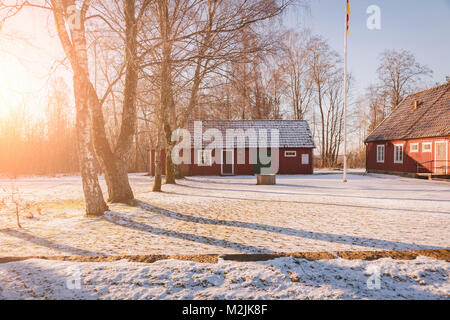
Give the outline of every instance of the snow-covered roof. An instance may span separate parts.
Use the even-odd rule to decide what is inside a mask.
[[[233,131],[241,136],[245,134],[245,148],[250,148],[263,147],[264,135],[267,136],[267,146],[283,148],[315,148],[311,132],[307,121],[303,120],[209,120],[205,121],[201,121],[202,131],[204,133],[209,129],[216,129],[223,135],[223,144],[232,147],[227,144],[227,131]],[[194,122],[189,122],[188,129],[191,134],[193,145],[201,139],[201,136],[194,134]],[[279,133],[279,145],[272,144],[271,133],[273,130]],[[203,136],[203,145],[211,140]],[[236,147],[238,139],[232,139],[233,147]],[[252,132],[257,134],[252,136]]]

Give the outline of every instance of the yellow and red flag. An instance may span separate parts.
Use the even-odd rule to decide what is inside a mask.
[[[346,28],[347,32],[347,38],[349,34],[349,25],[350,13],[351,13],[350,9],[349,0],[347,0],[347,30]]]

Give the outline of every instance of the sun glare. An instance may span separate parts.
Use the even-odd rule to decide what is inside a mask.
[[[34,82],[33,78],[23,65],[13,56],[9,52],[5,53],[3,51],[0,55],[0,97],[1,101],[0,110],[0,115],[6,115],[16,106],[29,96],[33,92]]]
[[[42,114],[43,108],[42,102],[47,90],[48,75],[44,74],[41,69],[44,61],[39,61],[34,55],[27,52],[23,46],[19,45],[9,45],[7,49],[0,52],[0,117],[4,117],[18,108],[25,108],[31,117],[38,117]]]
[[[0,117],[4,117],[16,109],[25,108],[26,112],[32,117],[37,118],[41,117],[45,108],[45,101],[48,91],[48,85],[50,78],[55,75],[51,74],[52,65],[60,58],[60,45],[51,34],[45,18],[30,12],[25,11],[24,14],[12,20],[0,30]]]

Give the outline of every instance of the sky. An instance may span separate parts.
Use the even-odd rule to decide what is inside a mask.
[[[427,66],[434,71],[433,76],[425,85],[432,86],[437,82],[441,83],[445,81],[445,76],[450,76],[450,0],[350,0],[351,11],[348,50],[348,67],[356,82],[356,89],[360,92],[376,81],[376,71],[380,53],[388,49],[409,50],[416,58],[417,62]],[[313,33],[319,34],[329,41],[332,48],[343,56],[344,47],[346,8],[345,0],[309,0],[310,6],[308,14],[292,10],[287,16],[284,24],[290,28],[300,30],[305,27],[311,29]],[[372,5],[380,7],[381,17],[381,30],[368,30],[367,25],[367,20],[369,16],[366,12],[367,8]]]
[[[405,49],[414,54],[418,62],[427,66],[434,71],[433,77],[424,85],[430,87],[438,82],[442,83],[447,75],[450,76],[450,0],[350,0],[351,9],[350,30],[348,49],[349,70],[354,78],[354,92],[355,96],[364,92],[365,88],[376,81],[376,72],[379,54],[387,49]],[[37,111],[45,104],[49,71],[56,66],[55,61],[64,58],[60,44],[54,32],[49,12],[33,9],[26,9],[4,27],[0,33],[0,114],[5,111],[5,100],[17,104],[24,96],[29,100],[30,96]],[[328,40],[332,48],[342,55],[345,30],[345,0],[309,0],[309,10],[291,9],[284,18],[284,26],[298,30],[306,27]],[[381,30],[369,30],[365,24],[369,15],[365,12],[370,5],[378,5],[381,11]],[[72,81],[70,71],[58,66],[57,71],[65,76],[68,82]],[[27,42],[22,41],[23,37]]]

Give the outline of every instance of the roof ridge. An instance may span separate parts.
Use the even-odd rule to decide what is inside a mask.
[[[449,86],[450,89],[450,82],[448,83],[442,84],[437,86],[422,90],[422,91],[415,92],[408,95],[407,97],[413,96],[419,94],[427,92],[427,91],[436,90],[442,87]]]

